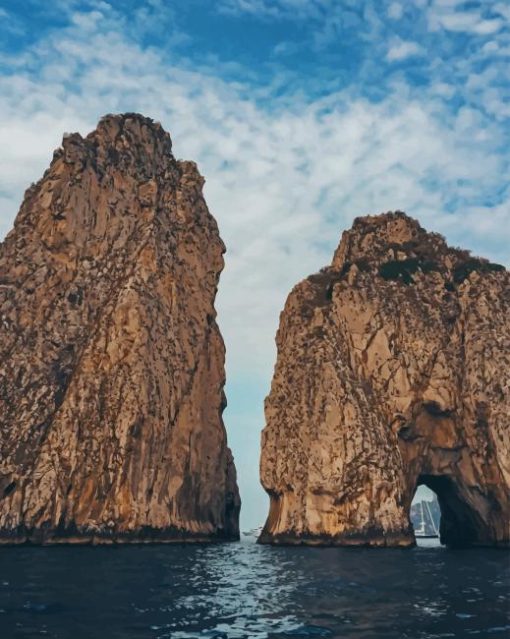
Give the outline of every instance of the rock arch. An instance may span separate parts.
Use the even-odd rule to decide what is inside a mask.
[[[482,475],[484,482],[480,481],[480,472],[473,459],[473,447],[455,416],[455,411],[446,409],[437,400],[422,403],[414,409],[415,418],[411,424],[406,424],[398,431],[398,443],[403,462],[403,470],[407,487],[406,506],[408,512],[416,489],[419,485],[425,485],[437,495],[441,511],[440,539],[443,544],[458,547],[491,544],[496,540],[508,537],[509,520],[501,508],[507,502],[503,490],[504,482],[498,471],[498,462],[491,435],[486,423],[477,420],[477,437],[484,440],[481,452],[485,455],[485,465]]]
[[[296,285],[288,298],[277,335],[278,356],[270,394],[266,401],[266,425],[262,436],[261,481],[271,500],[270,514],[259,541],[270,543],[413,545],[415,540],[408,512],[418,483],[428,484],[438,495],[443,513],[442,538],[449,545],[508,545],[510,536],[510,383],[507,372],[510,364],[510,277],[505,268],[448,246],[441,236],[427,232],[414,220],[399,212],[357,219],[350,231],[345,232],[330,267]]]
[[[483,537],[488,537],[485,524],[479,516],[475,506],[467,501],[462,489],[452,477],[445,475],[423,475],[418,478],[418,486],[424,485],[431,489],[437,497],[441,511],[441,517],[439,530],[441,543],[448,546],[457,547],[467,547],[473,545]],[[480,535],[481,530],[485,533]]]

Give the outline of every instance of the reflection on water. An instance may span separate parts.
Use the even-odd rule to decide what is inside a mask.
[[[423,540],[424,546],[411,550],[276,548],[255,545],[253,538],[244,538],[241,543],[209,546],[138,546],[86,548],[0,548],[0,637],[4,639],[46,636],[61,639],[136,639],[247,638],[349,637],[357,639],[467,637],[510,637],[509,602],[510,569],[507,552],[493,550],[450,551],[437,545],[437,540]]]

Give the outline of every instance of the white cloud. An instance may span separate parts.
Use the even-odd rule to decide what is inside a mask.
[[[439,96],[443,98],[450,99],[455,95],[455,87],[447,82],[436,82],[431,88],[431,93]]]
[[[104,16],[100,11],[95,10],[87,13],[76,12],[72,14],[71,19],[72,23],[78,27],[85,29],[90,29],[95,28],[97,24]]]
[[[495,14],[498,14],[503,17],[506,21],[510,22],[510,5],[506,2],[498,2],[493,6],[493,10]]]
[[[282,41],[277,44],[273,49],[273,54],[276,56],[280,56],[291,55],[295,53],[299,50],[299,46],[297,43],[288,41]]]
[[[476,35],[484,36],[494,34],[500,31],[508,20],[508,12],[504,10],[498,12],[495,5],[495,12],[500,15],[497,17],[485,18],[480,9],[472,8],[464,9],[464,3],[459,0],[436,0],[428,10],[428,17],[429,27],[435,31],[442,29],[447,31],[469,33]]]
[[[398,39],[390,47],[386,55],[386,59],[390,62],[402,61],[411,57],[423,55],[424,51],[422,47],[415,42],[405,41]]]
[[[276,17],[282,15],[282,7],[280,2],[269,2],[266,0],[221,0],[218,5],[218,10],[223,13],[236,15],[245,13],[254,15]],[[285,9],[285,1],[283,7]]]
[[[485,20],[481,19],[475,14],[461,13],[459,14],[448,14],[436,17],[438,22],[443,28],[451,31],[470,32],[481,35],[485,35],[493,33],[499,30],[502,26],[503,22],[499,19]]]
[[[402,17],[404,12],[402,4],[398,2],[393,2],[389,5],[387,13],[390,18],[394,20],[400,20]]]

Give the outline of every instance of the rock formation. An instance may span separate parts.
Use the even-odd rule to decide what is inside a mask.
[[[174,160],[170,137],[156,122],[135,114],[103,117],[96,130],[83,139],[79,134],[66,135],[42,179],[28,189],[13,228],[0,247],[0,543],[30,543],[204,540],[237,539],[239,502],[234,465],[221,416],[224,406],[224,346],[215,319],[214,299],[223,262],[224,246],[202,195],[203,180],[194,163]]]
[[[414,536],[409,517],[411,502],[417,486],[424,483],[437,493],[442,513],[440,534],[447,545],[506,545],[510,535],[510,275],[502,266],[470,256],[468,252],[448,247],[440,235],[426,232],[416,221],[399,212],[357,219],[351,230],[344,233],[331,265],[297,285],[290,294],[282,314],[277,338],[278,356],[270,394],[266,401],[266,425],[262,437],[261,481],[272,502],[260,542],[388,546],[414,545]]]

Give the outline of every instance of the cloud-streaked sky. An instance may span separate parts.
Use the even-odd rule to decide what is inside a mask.
[[[69,0],[0,0],[0,239],[10,229],[26,187],[41,177],[65,131],[90,132],[104,113],[136,110],[161,122],[172,136],[176,157],[195,160],[206,179],[205,194],[210,209],[218,221],[228,251],[217,302],[220,326],[227,346],[228,407],[224,416],[236,460],[243,499],[243,527],[261,524],[266,514],[266,499],[258,484],[259,435],[263,424],[263,399],[268,391],[275,357],[274,336],[287,293],[299,280],[329,263],[342,231],[359,215],[401,209],[418,218],[426,228],[443,233],[452,245],[461,245],[500,263],[510,264],[510,5],[507,1],[411,0],[157,0],[137,1]]]

